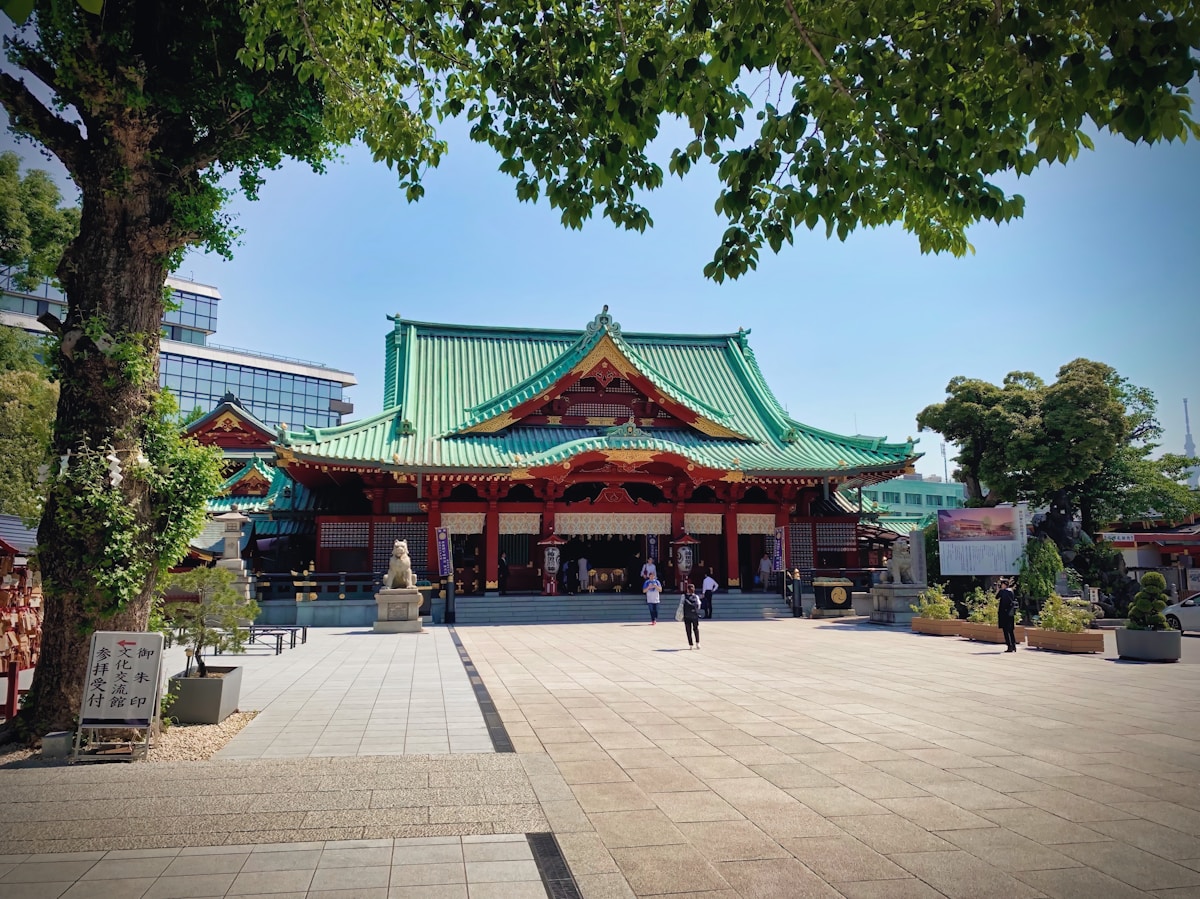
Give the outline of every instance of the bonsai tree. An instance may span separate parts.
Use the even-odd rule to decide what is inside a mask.
[[[1166,581],[1161,573],[1152,571],[1143,575],[1140,581],[1141,589],[1135,596],[1129,610],[1128,623],[1127,627],[1131,630],[1166,630],[1169,626],[1161,612],[1166,607],[1168,598]]]
[[[947,620],[956,618],[954,603],[945,591],[945,584],[933,584],[918,594],[918,602],[911,607],[916,617],[928,619]]]
[[[169,636],[178,631],[181,640],[190,650],[196,662],[198,677],[207,677],[207,666],[202,655],[206,647],[216,653],[241,652],[248,636],[246,626],[260,612],[257,603],[245,597],[234,588],[235,576],[231,570],[214,567],[200,567],[183,573],[169,575],[166,588],[174,594],[188,596],[167,602],[164,612],[164,620]]]
[[[1065,599],[1054,592],[1044,602],[1038,617],[1038,625],[1044,629],[1064,633],[1080,633],[1088,627],[1094,618],[1089,603],[1076,599]]]

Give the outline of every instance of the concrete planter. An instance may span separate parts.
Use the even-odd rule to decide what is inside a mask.
[[[965,621],[958,621],[960,636],[974,641],[1001,644],[1005,643],[1004,634],[1000,627],[980,623]],[[1026,627],[1018,625],[1014,630],[1016,642],[1021,643],[1025,640]]]
[[[958,636],[960,632],[960,626],[964,623],[958,619],[938,619],[914,617],[911,623],[912,630],[916,633],[939,636]]]
[[[1175,630],[1155,631],[1120,628],[1115,630],[1119,657],[1123,659],[1160,662],[1177,662],[1181,656],[1181,633]]]
[[[1104,651],[1104,633],[1099,631],[1085,631],[1077,633],[1067,633],[1038,628],[1029,628],[1026,632],[1027,642],[1030,647],[1068,653],[1099,653]]]
[[[217,724],[238,710],[243,667],[227,667],[208,665],[209,675],[221,673],[221,677],[186,677],[181,673],[169,678],[169,691],[176,696],[164,714],[184,724]]]

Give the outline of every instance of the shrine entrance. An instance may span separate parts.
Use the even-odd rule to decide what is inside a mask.
[[[644,537],[623,535],[572,536],[562,548],[563,569],[561,573],[562,585],[566,593],[640,593],[642,580],[640,574],[646,553]],[[579,564],[585,562],[586,570]]]

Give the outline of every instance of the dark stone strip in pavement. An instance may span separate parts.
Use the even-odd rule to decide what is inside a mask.
[[[449,632],[456,647],[473,689],[495,751],[499,753],[512,753],[516,751],[501,717],[487,689],[454,627],[450,627]]]
[[[581,894],[559,845],[553,833],[527,833],[526,837],[540,874],[549,899],[581,899]]]

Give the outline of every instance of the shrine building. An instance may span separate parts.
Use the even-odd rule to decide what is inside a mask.
[[[774,553],[776,534],[783,534],[785,567],[805,570],[860,566],[859,515],[846,496],[913,469],[913,444],[831,434],[790,419],[762,377],[745,331],[720,335],[626,334],[605,308],[582,332],[422,323],[394,317],[386,341],[384,413],[348,425],[277,430],[270,440],[233,400],[193,427],[244,455],[273,450],[284,480],[255,457],[233,464],[224,502],[268,502],[277,514],[257,516],[264,525],[286,522],[299,540],[307,526],[314,572],[384,572],[395,539],[406,539],[416,574],[438,584],[435,529],[447,527],[452,540],[454,577],[459,594],[496,593],[505,555],[509,593],[630,589],[647,557],[655,558],[667,589],[710,570],[730,591],[751,587],[764,553]],[[547,548],[556,543],[560,572],[547,572]]]

